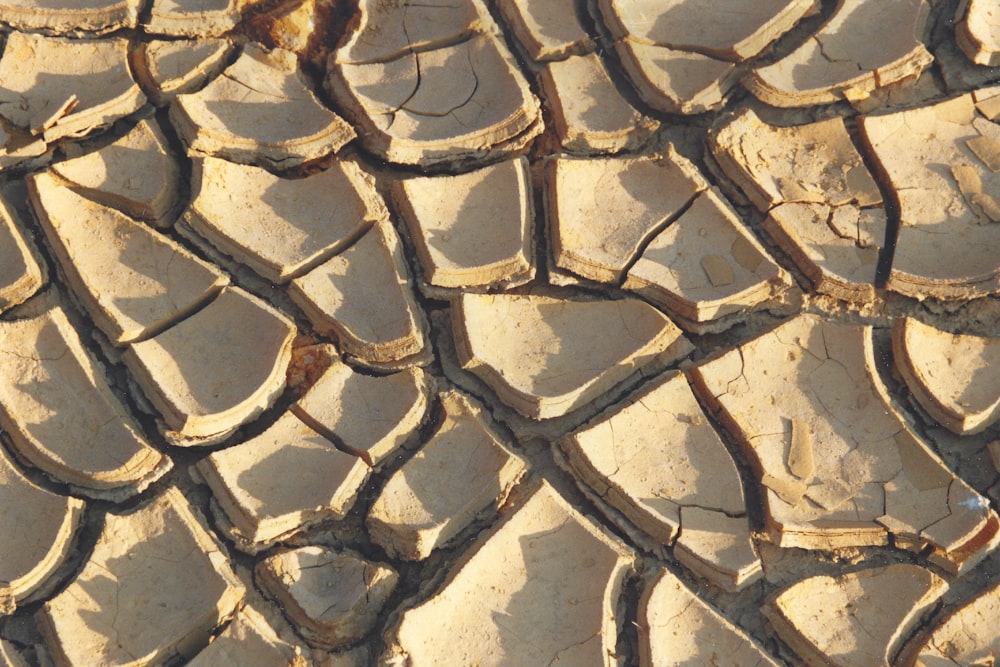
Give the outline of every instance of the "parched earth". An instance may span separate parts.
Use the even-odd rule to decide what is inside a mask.
[[[681,665],[994,666],[1000,652],[1000,7],[990,0],[259,0],[0,0],[0,472],[0,665],[515,665]]]

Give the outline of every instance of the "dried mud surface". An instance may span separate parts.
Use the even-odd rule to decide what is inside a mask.
[[[894,665],[997,665],[1000,652],[1000,14],[983,0],[762,0],[758,2],[615,0],[115,0],[83,2],[0,1],[0,665],[322,665]]]

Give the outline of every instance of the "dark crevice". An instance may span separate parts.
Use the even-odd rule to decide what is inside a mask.
[[[886,235],[880,249],[876,266],[875,283],[876,288],[884,288],[888,280],[892,267],[895,250],[901,224],[901,211],[898,194],[892,184],[889,176],[859,123],[846,121],[845,126],[854,145],[880,191],[886,218]]]

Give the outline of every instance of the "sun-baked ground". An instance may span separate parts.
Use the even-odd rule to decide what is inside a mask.
[[[3,46],[0,56],[0,665],[326,665],[901,665],[993,665],[1000,655],[1000,9],[985,0],[119,0],[0,0]]]

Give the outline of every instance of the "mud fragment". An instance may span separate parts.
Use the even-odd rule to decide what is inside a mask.
[[[546,159],[545,167],[545,199],[551,257],[556,269],[598,282],[620,283],[628,267],[645,244],[676,217],[708,184],[694,165],[674,151],[671,146],[663,156],[585,159],[559,156]]]
[[[924,627],[903,651],[897,664],[903,667],[914,667],[920,665],[953,664],[986,665],[1000,657],[1000,632],[994,620],[1000,616],[1000,581],[986,587],[966,603],[951,611],[940,624],[933,627]]]
[[[556,131],[563,149],[572,154],[591,155],[637,151],[650,141],[659,126],[658,122],[637,110],[619,94],[599,57],[593,53],[546,63],[540,71],[539,80],[552,114]]]
[[[171,488],[156,499],[126,514],[108,514],[98,541],[78,576],[34,615],[57,667],[90,665],[98,655],[109,664],[162,663],[179,657],[190,658],[207,644],[213,630],[232,615],[243,598],[246,590],[231,568],[222,550],[177,488]]]
[[[172,468],[170,460],[150,445],[106,378],[104,369],[87,349],[60,306],[34,318],[0,323],[0,365],[5,370],[0,376],[0,424],[18,454],[51,477],[74,486],[79,493],[120,501],[141,491]]]
[[[81,499],[57,495],[45,490],[28,480],[8,457],[4,450],[0,447],[0,505],[3,509],[4,520],[0,523],[0,601],[0,617],[14,612],[17,605],[45,584],[47,579],[57,570],[70,555],[77,529],[81,522],[85,504]],[[4,657],[7,647],[0,647],[0,658]]]
[[[810,665],[833,665],[838,667],[889,666],[907,635],[920,621],[922,616],[949,587],[946,582],[928,570],[909,564],[896,565],[864,570],[838,577],[820,576],[803,580],[780,593],[767,613],[776,632],[790,646]]]
[[[902,318],[896,322],[893,331],[893,350],[896,366],[916,400],[934,419],[957,434],[969,434],[981,432],[1000,419],[1000,340],[945,332],[911,318]]]
[[[0,62],[0,81],[4,82],[0,94],[0,115],[13,125],[42,138],[47,144],[66,137],[80,137],[105,126],[139,109],[145,102],[145,97],[132,77],[127,62],[127,40],[120,38],[101,40],[74,40],[12,32],[7,39]]]
[[[720,438],[708,422],[682,373],[666,373],[638,396],[591,421],[558,442],[575,477],[602,501],[622,514],[637,527],[662,545],[675,545],[674,555],[704,577],[728,590],[739,590],[759,577],[760,563],[751,544],[740,478],[735,465]]]
[[[447,543],[476,518],[494,512],[505,500],[511,488],[525,471],[525,463],[505,447],[499,438],[485,422],[481,406],[455,390],[439,396],[445,412],[444,421],[427,443],[391,477],[370,510],[366,521],[372,540],[393,557],[418,561],[429,556],[432,550]]]
[[[572,55],[580,55],[590,52],[593,48],[593,40],[583,29],[577,19],[577,5],[575,0],[500,0],[497,5],[505,21],[514,33],[520,45],[532,60],[544,62],[562,60]]]
[[[53,164],[50,171],[82,194],[98,202],[115,208],[134,218],[151,222],[158,227],[164,227],[172,223],[179,204],[180,170],[175,158],[171,153],[166,138],[155,121],[148,119],[139,122],[134,129],[117,141],[99,150]]]
[[[136,26],[141,4],[140,0],[98,0],[84,3],[38,0],[6,0],[0,3],[0,23],[16,30],[74,37],[102,35],[124,28],[132,28]]]
[[[734,209],[716,190],[710,189],[700,194],[682,214],[651,240],[627,273],[623,287],[634,292],[676,314],[681,322],[703,323],[727,315],[752,309],[779,295],[790,285],[790,278],[768,255],[765,249],[744,227]]]
[[[292,412],[304,422],[336,443],[345,450],[358,456],[370,466],[377,466],[411,438],[422,422],[428,409],[431,379],[422,369],[412,367],[397,373],[383,376],[372,376],[355,371],[345,364],[336,360],[305,395],[291,407]]]
[[[878,90],[908,79],[914,79],[933,62],[933,56],[923,44],[930,7],[927,1],[875,3],[864,0],[844,0],[817,33],[797,49],[777,62],[752,71],[744,83],[753,94],[766,103],[781,107],[790,107],[832,103],[846,100],[853,104],[860,104]]]
[[[369,468],[360,458],[338,450],[334,444],[316,432],[291,413],[285,413],[263,433],[242,443],[213,453],[197,464],[198,471],[212,490],[215,500],[225,515],[227,532],[242,550],[254,552],[298,532],[323,519],[342,519],[353,505],[361,488],[368,478]]]
[[[998,517],[978,494],[950,472],[895,411],[877,374],[870,327],[830,323],[804,313],[745,345],[690,369],[694,387],[739,441],[763,486],[768,537],[780,546],[819,549],[885,544],[891,532],[898,545],[917,550],[931,546],[930,560],[952,571],[964,571],[976,564],[1000,542]],[[824,445],[813,450],[814,473],[808,483],[790,470],[787,461],[802,449],[794,431],[800,426],[808,428],[813,440]],[[761,392],[775,400],[757,399]]]
[[[283,284],[308,272],[344,250],[367,231],[375,221],[388,215],[369,175],[352,162],[338,161],[328,169],[304,178],[292,179],[276,176],[261,168],[208,157],[195,162],[193,177],[195,195],[185,215],[185,223],[221,251],[254,270],[272,283]]]
[[[639,602],[638,620],[640,660],[641,667],[694,665],[709,656],[714,665],[721,667],[776,667],[777,663],[755,642],[740,629],[690,591],[677,577],[666,570],[661,570],[648,581]]]
[[[213,444],[258,415],[271,404],[284,388],[294,330],[290,321],[277,310],[238,288],[227,287],[205,308],[156,336],[131,345],[123,355],[123,360],[146,397],[161,414],[164,429],[175,432],[178,444]]]
[[[24,234],[7,204],[0,199],[0,312],[24,302],[41,288],[45,280],[45,276],[38,258],[37,250]]]
[[[530,418],[543,419],[565,414],[583,405],[648,364],[671,361],[685,356],[692,347],[672,322],[650,306],[636,299],[590,301],[539,296],[485,295],[466,294],[452,302],[452,322],[459,362],[495,390],[503,402]]]
[[[412,6],[377,0],[360,2],[354,32],[328,60],[325,88],[360,130],[358,139],[366,149],[391,162],[429,167],[452,163],[481,164],[522,150],[542,129],[539,105],[512,56],[499,37],[499,29],[489,18],[485,8],[468,0],[448,4],[438,1]]]
[[[166,106],[173,102],[177,95],[195,92],[222,72],[234,47],[230,41],[222,38],[206,38],[194,40],[155,40],[144,43],[135,52],[135,75],[150,100],[158,106]]]
[[[738,0],[712,0],[695,5],[679,0],[660,2],[653,0],[599,0],[598,5],[612,35],[619,40],[629,34],[638,41],[707,55],[724,60],[740,61],[755,57],[771,43],[794,26],[800,19],[818,10],[815,0],[766,0],[749,5]]]
[[[387,220],[381,219],[359,240],[349,248],[291,282],[289,292],[292,298],[303,310],[318,331],[336,338],[341,348],[349,355],[366,365],[391,369],[426,360],[427,342],[427,326],[425,316],[416,303],[397,232]]]
[[[958,45],[970,60],[979,65],[996,67],[1000,65],[1000,17],[997,13],[996,7],[986,0],[962,0],[956,13],[956,25],[955,34]]]
[[[214,297],[230,281],[227,275],[192,254],[170,238],[125,214],[86,198],[47,173],[40,173],[28,178],[30,200],[36,215],[75,294],[85,306],[97,326],[118,346],[148,338],[192,313]]]
[[[307,667],[308,663],[301,649],[281,639],[261,613],[248,605],[239,610],[230,624],[203,650],[189,663],[189,667]]]
[[[368,561],[353,553],[335,551],[317,545],[278,553],[259,562],[255,570],[257,580],[278,602],[285,614],[312,645],[327,649],[341,647],[358,641],[371,629],[383,605],[396,586],[398,575],[390,566]]]
[[[613,650],[619,622],[616,607],[625,576],[634,558],[632,552],[574,509],[548,485],[542,484],[487,534],[482,535],[453,569],[439,590],[425,602],[404,612],[398,623],[388,631],[385,660],[403,660],[415,665],[429,665],[456,660],[463,664],[548,664],[558,659],[568,664],[617,665]],[[426,627],[435,627],[437,632],[427,633]]]
[[[149,15],[143,26],[145,31],[149,33],[174,37],[219,37],[233,29],[240,20],[240,0],[152,0]]]
[[[200,91],[177,96],[176,102],[170,106],[170,118],[190,154],[213,156],[240,163],[254,164],[278,170],[290,168],[325,157],[337,151],[355,136],[354,130],[338,116],[321,104],[304,83],[294,53],[278,49],[268,52],[253,43],[246,45],[237,61]]]
[[[861,118],[860,127],[899,201],[901,223],[887,288],[920,299],[930,296],[943,299],[967,298],[996,292],[1000,287],[1000,265],[990,250],[1000,237],[1000,226],[994,224],[992,216],[1000,217],[1000,209],[992,195],[1000,185],[1000,175],[987,167],[969,147],[968,140],[983,136],[979,128],[985,120],[979,115],[972,95],[966,95],[920,108]],[[949,244],[940,243],[943,234],[948,236]],[[941,164],[948,166],[943,171],[936,167]]]
[[[462,174],[451,176],[417,177],[394,182],[392,192],[393,201],[407,228],[422,269],[426,292],[443,296],[452,293],[453,288],[511,287],[525,283],[534,276],[533,238],[532,231],[534,215],[528,160],[519,158]],[[449,197],[441,198],[440,192],[449,192]]]
[[[626,74],[644,102],[657,111],[689,115],[703,113],[720,108],[726,101],[730,92],[739,82],[743,72],[736,65],[698,53],[683,51],[645,43],[630,37],[615,42],[615,50]]]

